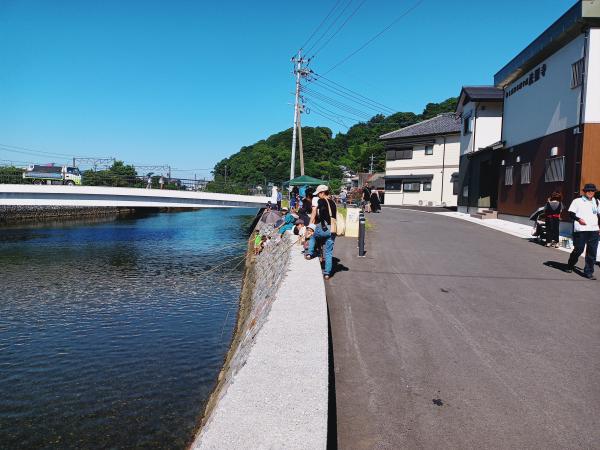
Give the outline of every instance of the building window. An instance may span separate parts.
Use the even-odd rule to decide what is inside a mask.
[[[404,192],[419,192],[420,190],[421,183],[419,182],[407,182],[403,184],[403,188]]]
[[[423,191],[431,191],[432,189],[432,182],[430,181],[424,181],[423,184]]]
[[[411,149],[397,150],[390,150],[386,151],[386,160],[390,161],[397,160],[401,160],[412,159],[413,157],[413,152],[412,147]]]
[[[451,177],[451,182],[453,186],[453,195],[458,195],[460,191],[459,184],[459,173],[455,172],[454,172]]]
[[[572,73],[571,88],[573,89],[583,84],[585,69],[585,59],[583,58],[572,64]]]
[[[558,157],[546,159],[545,166],[545,182],[559,182],[564,181],[565,173],[565,157]]]
[[[472,131],[472,124],[471,115],[469,115],[463,118],[463,135],[470,134]]]
[[[426,145],[425,148],[425,155],[433,155],[433,145]]]
[[[385,190],[388,191],[398,191],[398,192],[402,190],[402,184],[401,180],[386,180],[385,185]]]
[[[512,186],[513,184],[513,166],[506,166],[505,171],[505,186]]]
[[[521,166],[521,184],[530,184],[531,182],[531,163],[523,163]]]

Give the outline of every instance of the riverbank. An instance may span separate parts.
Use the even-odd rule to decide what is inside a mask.
[[[254,256],[249,242],[244,280],[235,335],[216,387],[206,407],[200,429],[191,447],[195,449],[232,448],[325,448],[327,440],[328,357],[327,315],[324,285],[318,260],[304,261],[294,236],[286,235],[279,241],[273,241],[259,256]]]

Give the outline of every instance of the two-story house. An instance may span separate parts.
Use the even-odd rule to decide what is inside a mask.
[[[458,197],[458,210],[462,212],[475,212],[479,209],[486,208],[497,209],[497,195],[499,179],[499,168],[498,149],[502,147],[501,138],[503,103],[504,94],[502,89],[491,86],[464,86],[461,91],[457,106],[456,113],[461,119],[459,188]]]
[[[380,136],[380,140],[384,143],[386,154],[385,189],[385,205],[453,206],[457,204],[461,120],[453,113],[446,113],[413,125]]]

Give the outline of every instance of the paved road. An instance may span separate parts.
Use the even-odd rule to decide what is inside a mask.
[[[335,251],[343,270],[330,280],[327,289],[334,358],[338,446],[342,449],[392,448],[397,449],[583,449],[600,448],[600,281],[590,281],[543,264],[547,261],[565,262],[568,255],[474,224],[429,213],[385,208],[382,214],[368,216],[376,225],[368,235],[367,258],[357,259],[355,239],[338,238]]]

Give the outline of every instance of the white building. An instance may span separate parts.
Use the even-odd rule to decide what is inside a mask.
[[[458,210],[464,212],[475,212],[479,209],[486,208],[496,209],[497,205],[499,170],[497,158],[498,149],[502,147],[501,139],[504,90],[491,86],[464,86],[460,94],[456,112],[462,120],[460,140],[460,161],[458,203]]]
[[[503,146],[499,153],[500,176],[498,194],[498,215],[511,220],[522,221],[538,207],[544,205],[549,195],[554,191],[562,192],[565,205],[579,195],[584,184],[600,182],[600,0],[580,0],[495,75],[495,86],[504,91],[504,107],[502,131]]]
[[[457,206],[458,175],[460,148],[460,119],[453,113],[446,113],[413,125],[380,136],[386,149],[385,205],[451,206]]]

